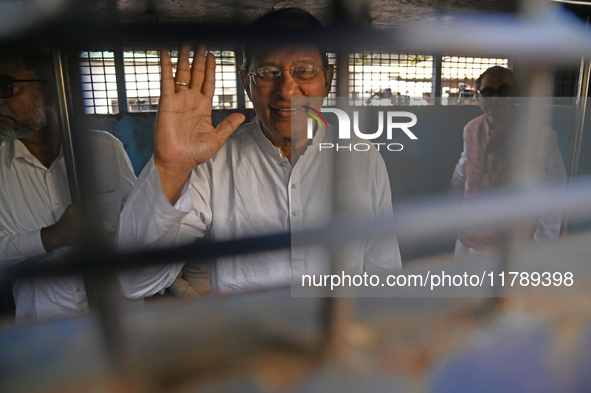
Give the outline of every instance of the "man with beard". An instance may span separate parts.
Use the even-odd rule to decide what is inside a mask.
[[[253,122],[238,127],[245,117],[233,113],[214,128],[211,122],[211,109],[215,78],[215,58],[201,46],[197,48],[192,67],[188,67],[189,45],[181,46],[177,73],[173,79],[169,56],[165,50],[162,54],[162,93],[156,124],[154,157],[143,170],[122,214],[118,240],[122,248],[154,247],[191,242],[209,230],[212,240],[224,240],[301,230],[320,226],[330,218],[333,177],[331,156],[319,151],[319,143],[330,141],[327,130],[318,127],[313,138],[309,140],[306,133],[307,118],[304,107],[319,111],[330,90],[333,72],[325,51],[314,45],[290,44],[245,49],[245,63],[240,77],[257,115]],[[225,257],[213,262],[210,269],[211,290],[225,293],[291,284],[292,273],[323,271],[326,253],[316,248],[292,249]],[[352,157],[350,177],[356,182],[347,195],[359,202],[359,208],[353,212],[369,219],[392,214],[391,192],[385,164],[373,145],[371,150]],[[385,273],[401,267],[398,243],[394,237],[349,243],[346,254],[350,263],[343,268],[349,273]],[[124,294],[131,298],[147,297],[169,287],[182,267],[182,263],[130,271],[119,276]],[[316,18],[301,9],[282,9],[263,16],[255,26],[267,29],[280,28],[303,29],[323,34],[322,26]]]
[[[4,47],[0,50],[0,184],[0,264],[4,265],[17,263],[32,257],[59,256],[67,246],[72,246],[82,225],[76,206],[72,206],[71,202],[59,127],[53,78],[52,58],[45,45],[23,44],[19,46]],[[21,280],[13,282],[13,294],[15,302],[17,320],[34,320],[80,313],[88,309],[85,287],[81,277],[58,277]],[[110,225],[114,231],[117,225],[118,215],[136,179],[121,142],[107,132],[92,132],[90,138],[97,153],[97,186],[99,209],[106,214],[106,225]]]
[[[464,192],[464,201],[474,197],[484,190],[507,185],[510,179],[511,155],[511,143],[515,132],[519,132],[518,123],[519,109],[514,105],[517,88],[513,72],[503,67],[495,66],[486,70],[478,79],[476,84],[478,103],[484,114],[470,121],[464,129],[464,150],[456,167],[449,188],[452,193]],[[566,174],[564,163],[557,142],[557,134],[544,122],[535,125],[539,131],[538,146],[527,146],[539,153],[538,162],[546,181],[564,181]],[[456,255],[463,255],[476,252],[495,252],[501,244],[503,234],[499,231],[466,229],[459,233],[455,251]],[[539,217],[532,231],[534,241],[543,242],[557,239],[560,231],[561,215],[550,215]]]

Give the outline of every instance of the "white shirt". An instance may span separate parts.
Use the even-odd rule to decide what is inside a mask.
[[[30,153],[23,143],[17,139],[0,139],[0,181],[2,185],[0,189],[0,266],[17,263],[27,258],[47,255],[42,243],[40,233],[41,229],[56,223],[71,202],[63,152],[61,148],[58,156],[48,169]],[[80,276],[20,280],[13,282],[13,293],[16,305],[16,320],[32,320],[79,313],[87,310],[88,306],[84,283]],[[93,144],[96,149],[97,186],[99,205],[105,223],[116,229],[119,214],[124,202],[132,188],[135,178],[130,162],[120,141],[108,132],[91,132]],[[57,258],[64,250],[56,250],[50,257]]]
[[[190,243],[210,229],[211,238],[217,241],[277,233],[294,232],[323,225],[330,219],[332,196],[332,155],[325,151],[319,152],[319,143],[328,140],[328,134],[321,128],[294,167],[264,135],[259,121],[256,117],[253,122],[242,126],[232,134],[220,151],[206,163],[195,168],[182,195],[173,208],[162,193],[158,172],[151,159],[142,172],[121,215],[118,239],[120,247],[126,250],[145,247],[157,247]],[[317,246],[220,258],[210,267],[212,291],[228,292],[290,284],[293,272],[310,272],[327,270],[320,259],[326,259],[326,252]],[[351,178],[356,180],[346,193],[348,201],[355,204],[356,209],[352,214],[366,220],[392,214],[392,207],[390,186],[384,161],[372,144],[369,151],[351,155]],[[360,242],[348,252],[350,263],[345,267],[349,272],[359,273],[364,271],[385,272],[401,268],[399,248],[396,238],[384,240]],[[131,298],[150,296],[171,285],[182,267],[183,263],[172,263],[167,265],[124,272],[119,277],[124,295]]]

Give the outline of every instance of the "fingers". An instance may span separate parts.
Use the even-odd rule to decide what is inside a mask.
[[[215,67],[216,69],[215,57],[212,53],[208,53],[206,58],[205,67],[206,68],[205,75],[205,79],[201,90],[204,95],[212,99],[215,91]]]
[[[172,67],[170,57],[170,53],[166,50],[161,50],[160,54],[161,68],[161,95],[169,95],[174,93],[175,86],[174,81],[172,74]]]
[[[228,116],[216,127],[216,132],[217,130],[220,140],[222,145],[228,137],[229,137],[231,133],[235,131],[245,119],[244,115],[237,113],[235,113]]]
[[[185,83],[188,85],[191,79],[191,73],[189,61],[190,44],[186,43],[181,43],[179,50],[179,54],[176,73],[175,76],[175,82]],[[175,84],[177,90],[183,86]]]
[[[205,45],[199,44],[196,50],[194,56],[191,72],[190,88],[195,88],[201,90],[203,82],[205,78],[205,74],[206,70],[205,61],[206,48]]]

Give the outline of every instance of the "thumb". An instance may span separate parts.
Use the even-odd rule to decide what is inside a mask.
[[[225,141],[229,137],[231,133],[235,131],[240,124],[245,120],[245,116],[239,113],[235,113],[228,116],[216,127],[216,132],[218,133],[220,140]]]

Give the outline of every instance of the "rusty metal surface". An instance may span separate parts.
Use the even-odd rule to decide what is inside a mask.
[[[298,7],[303,8],[314,14],[326,25],[334,22],[334,1],[330,0],[315,1],[311,0],[295,1],[285,0],[281,1],[275,0],[250,1],[246,0],[205,1],[183,0],[154,1],[149,0],[94,1],[86,6],[86,12],[95,15],[102,21],[109,23],[117,22],[126,23],[142,22],[177,23],[182,22],[237,24],[249,24],[261,15],[274,9],[289,7]],[[447,19],[449,23],[453,23],[453,14],[458,12],[501,13],[509,14],[519,11],[519,1],[515,0],[502,1],[494,0],[473,1],[469,0],[400,0],[396,1],[375,0],[367,2],[359,1],[342,2],[350,12],[359,16],[359,20],[373,19],[374,26],[381,28],[403,27],[414,24],[418,21]]]

